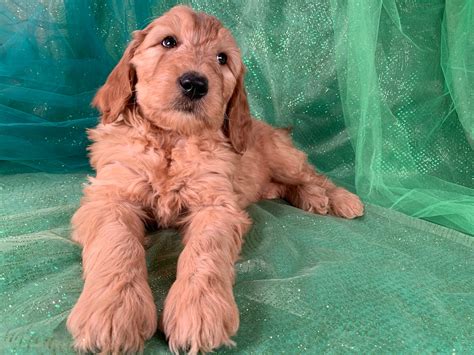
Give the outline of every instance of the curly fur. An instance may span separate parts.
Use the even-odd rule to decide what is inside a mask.
[[[179,258],[176,279],[164,303],[163,328],[172,351],[208,352],[224,344],[230,345],[239,325],[239,316],[232,289],[235,276],[234,263],[239,255],[245,234],[252,222],[244,209],[250,204],[264,198],[285,198],[295,206],[311,212],[353,218],[363,214],[363,206],[357,196],[333,184],[308,164],[305,154],[293,147],[287,131],[273,128],[251,117],[244,87],[244,68],[237,45],[230,33],[217,19],[179,5],[132,36],[133,40],[92,103],[102,112],[102,122],[88,133],[93,143],[90,148],[91,162],[97,173],[85,189],[81,205],[72,220],[74,240],[83,245],[84,290],[68,319],[67,325],[75,340],[75,347],[80,351],[100,351],[106,353],[130,353],[141,351],[145,340],[153,335],[157,327],[156,307],[147,280],[144,246],[145,222],[155,219],[161,227],[175,227],[181,230],[185,247]],[[209,79],[209,92],[190,112],[177,109],[176,103],[183,98],[176,81],[179,76],[190,70],[200,72]],[[166,49],[159,44],[168,35],[175,35],[179,43],[176,48]],[[215,55],[224,51],[228,57],[227,65],[218,65]]]

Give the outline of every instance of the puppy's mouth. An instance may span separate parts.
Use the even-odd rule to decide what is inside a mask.
[[[197,114],[201,110],[201,106],[200,102],[196,101],[193,101],[186,98],[179,98],[174,102],[173,106],[173,110],[179,111],[192,114]]]

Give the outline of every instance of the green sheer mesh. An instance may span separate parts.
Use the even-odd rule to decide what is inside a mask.
[[[433,1],[429,3],[382,1],[351,2],[331,0],[318,3],[301,1],[293,5],[284,1],[262,3],[254,1],[233,2],[195,1],[192,6],[216,15],[236,34],[248,68],[247,85],[254,116],[280,126],[294,126],[296,143],[306,151],[321,170],[357,190],[365,200],[472,234],[474,230],[474,157],[472,148],[474,133],[474,68],[473,1]],[[0,158],[6,161],[2,166],[4,172],[20,171],[26,168],[50,172],[76,171],[87,167],[85,128],[95,125],[97,113],[89,107],[91,97],[120,57],[132,31],[143,26],[175,3],[168,1],[110,1],[85,4],[79,1],[11,2],[1,5],[3,15],[0,19],[0,82],[2,93],[0,100]]]
[[[245,242],[241,260],[236,264],[237,280],[234,290],[240,312],[241,326],[236,338],[237,348],[220,351],[232,353],[287,353],[291,354],[332,352],[383,353],[451,353],[467,354],[474,352],[473,238],[452,230],[373,205],[367,206],[367,214],[361,219],[351,221],[333,217],[312,215],[282,203],[265,201],[248,208],[255,223]],[[32,173],[4,177],[0,201],[9,201],[8,205],[0,205],[7,214],[0,239],[0,353],[39,354],[71,354],[71,339],[65,327],[66,318],[82,289],[80,248],[69,240],[69,221],[81,194],[81,184],[86,181],[82,173],[59,174]],[[154,243],[147,251],[150,284],[159,310],[175,276],[177,257],[181,249],[179,237],[172,231],[163,231],[150,237]],[[166,353],[167,347],[163,335],[159,333],[146,344],[145,354]]]
[[[295,143],[308,154],[312,162],[338,182],[354,190],[369,204],[367,216],[355,222],[309,215],[280,203],[264,202],[249,208],[255,223],[238,266],[236,294],[242,317],[237,351],[264,352],[281,349],[291,353],[307,351],[474,352],[474,300],[472,239],[474,224],[474,0],[395,1],[389,0],[211,1],[189,1],[193,8],[215,14],[232,30],[241,48],[248,70],[246,81],[252,112],[258,118],[279,126],[292,126]],[[0,3],[0,208],[0,353],[66,353],[71,341],[63,324],[80,291],[80,248],[68,241],[70,217],[77,207],[86,173],[91,174],[87,158],[85,129],[97,123],[97,113],[88,103],[122,54],[133,30],[141,28],[176,3],[172,1],[7,0]],[[149,251],[150,279],[159,307],[173,278],[179,239],[171,232],[164,232]],[[146,353],[160,353],[167,348],[159,335],[147,344]]]

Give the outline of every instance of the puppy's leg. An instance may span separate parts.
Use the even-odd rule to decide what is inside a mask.
[[[291,139],[286,131],[282,130],[277,130],[270,128],[271,132],[266,132],[266,139],[263,139],[264,145],[264,153],[267,161],[270,167],[272,180],[278,183],[283,184],[286,188],[282,197],[286,199],[295,206],[304,210],[320,214],[324,214],[329,213],[338,216],[348,218],[354,218],[363,215],[363,205],[358,197],[345,189],[335,185],[325,176],[317,173],[313,167],[308,163],[306,155],[293,146]]]
[[[85,283],[83,290],[67,321],[67,326],[74,338],[75,348],[81,352],[128,353],[142,350],[145,339],[150,338],[156,330],[156,310],[151,290],[148,284],[144,248],[142,244],[144,237],[143,213],[139,206],[129,201],[119,191],[112,197],[110,192],[117,188],[100,181],[97,185],[93,184],[86,188],[82,205],[73,218],[72,223],[74,230],[72,238],[83,245],[83,266]]]
[[[188,351],[192,354],[196,354],[200,351],[208,352],[222,345],[232,345],[231,336],[236,333],[239,323],[239,316],[232,289],[234,280],[234,263],[237,259],[241,249],[243,235],[251,224],[248,215],[234,204],[225,202],[219,205],[203,207],[196,206],[191,210],[185,226],[184,239],[185,247],[178,260],[177,277],[165,301],[163,319],[164,330],[169,340],[170,349],[176,353],[180,350]]]
[[[328,178],[313,171],[309,182],[296,185],[288,185],[284,197],[295,206],[307,211],[320,214],[329,214],[345,218],[352,219],[363,215],[364,207],[358,196],[343,188],[335,186]]]

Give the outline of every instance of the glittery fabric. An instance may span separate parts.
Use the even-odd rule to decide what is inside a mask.
[[[253,115],[278,126],[292,126],[295,141],[319,168],[340,183],[357,191],[369,204],[366,217],[355,221],[309,215],[277,201],[265,201],[249,208],[255,224],[246,241],[234,291],[242,316],[236,349],[221,352],[238,353],[406,352],[474,353],[474,268],[473,245],[474,223],[474,156],[473,152],[474,98],[474,0],[429,1],[309,1],[191,1],[195,8],[217,15],[234,33],[242,49],[248,71],[246,82]],[[118,60],[132,32],[175,4],[171,1],[0,1],[0,206],[0,353],[36,354],[70,353],[71,340],[64,323],[82,288],[80,248],[69,241],[69,221],[78,204],[86,174],[91,173],[87,164],[85,129],[97,123],[97,113],[88,106],[92,96]],[[159,308],[174,278],[180,240],[172,230],[151,236],[154,243],[147,253],[152,288]],[[146,346],[146,354],[166,353],[167,347],[159,332]]]
[[[368,205],[366,217],[353,221],[304,213],[281,202],[265,201],[248,208],[255,223],[245,242],[241,259],[237,264],[236,300],[241,312],[241,327],[236,337],[237,349],[221,349],[222,353],[287,353],[291,354],[332,352],[383,353],[470,353],[474,352],[473,259],[473,237],[377,206]],[[80,248],[69,240],[69,219],[77,204],[85,178],[83,174],[36,174],[11,175],[3,179],[0,194],[2,233],[0,240],[0,353],[37,354],[70,354],[71,339],[65,327],[65,321],[82,288]],[[151,235],[152,245],[147,252],[149,279],[159,311],[166,293],[174,279],[180,240],[173,230]],[[145,354],[167,353],[164,337],[159,333],[146,344]]]

